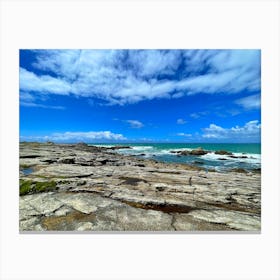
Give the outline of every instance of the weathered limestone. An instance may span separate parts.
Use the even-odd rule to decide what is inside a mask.
[[[35,193],[20,196],[19,207],[20,223],[19,227],[21,231],[57,231],[61,230],[80,231],[214,231],[234,230],[259,231],[261,227],[261,178],[259,173],[243,173],[231,172],[225,173],[207,172],[203,169],[182,164],[170,164],[141,159],[131,156],[124,156],[116,153],[110,149],[98,147],[92,147],[82,143],[74,145],[59,144],[20,143],[20,176],[21,182],[29,181],[44,182],[54,181],[57,187],[50,192],[41,188]],[[27,174],[25,168],[32,168],[32,172]]]

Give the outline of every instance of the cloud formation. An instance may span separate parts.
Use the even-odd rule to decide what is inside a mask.
[[[122,134],[117,134],[113,133],[110,131],[91,131],[87,132],[70,132],[58,133],[54,133],[48,136],[35,136],[25,137],[23,135],[21,141],[25,140],[29,140],[44,141],[48,140],[62,142],[69,142],[74,141],[72,142],[83,141],[88,142],[98,140],[114,140],[112,141],[121,140],[126,140],[126,136],[125,138]]]
[[[132,128],[138,128],[136,129],[141,128],[145,125],[143,123],[137,120],[127,120],[124,122],[127,122],[130,126]]]
[[[258,120],[254,120],[246,123],[243,127],[237,126],[229,128],[225,128],[215,125],[217,124],[212,124],[207,128],[203,129],[204,133],[201,137],[209,139],[230,140],[244,140],[249,141],[256,140],[260,141],[261,125]]]
[[[254,109],[259,109],[261,105],[261,101],[260,94],[255,94],[257,95],[253,95],[242,98],[235,101],[235,103],[241,106],[245,109],[249,110]]]
[[[175,135],[180,136],[187,137],[191,137],[192,135],[193,134],[182,133],[178,133]]]
[[[27,92],[20,92],[20,105],[26,107],[31,107],[49,109],[63,110],[66,108],[63,106],[58,106],[46,105],[38,102],[39,100],[39,102],[47,98],[38,97]]]
[[[179,118],[181,119],[177,119],[177,124],[183,125],[183,124],[187,123],[187,121],[183,119]]]
[[[79,97],[98,98],[106,104],[117,104],[121,105],[160,98],[179,98],[186,95],[192,95],[201,93],[210,94],[234,94],[242,91],[253,92],[260,90],[260,50],[254,50],[47,50],[35,50],[34,54],[36,59],[33,63],[33,70],[20,68],[20,89],[31,94],[52,95],[71,95]]]

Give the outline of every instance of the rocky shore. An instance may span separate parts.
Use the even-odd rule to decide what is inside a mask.
[[[120,154],[115,151],[122,146],[110,148],[89,146],[83,143],[77,144],[30,143],[24,142],[20,144],[19,231],[171,231],[261,231],[261,174],[248,172],[249,173],[231,172],[225,173],[209,172],[200,167],[191,166],[183,164],[169,164]],[[203,154],[202,150],[196,152]]]

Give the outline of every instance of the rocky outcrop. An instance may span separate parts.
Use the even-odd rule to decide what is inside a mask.
[[[131,149],[133,148],[129,146],[125,146],[121,145],[119,146],[105,147],[109,150],[113,150],[126,149]]]
[[[190,155],[197,156],[204,155],[208,153],[208,151],[206,151],[203,149],[199,147],[199,148],[189,151],[188,150],[178,151],[177,153],[180,155],[186,156]],[[174,151],[171,151],[171,153],[174,153]]]
[[[261,200],[260,174],[252,172],[241,173],[240,169],[229,173],[207,172],[202,168],[179,164],[170,164],[121,155],[104,148],[85,145],[48,144],[38,144],[20,143],[20,166],[32,166],[32,172],[28,174],[20,173],[20,231],[158,231],[224,231],[233,230],[260,231]],[[37,155],[29,158],[28,155]]]
[[[248,156],[239,156],[229,155],[230,158],[241,159],[248,158]]]
[[[219,150],[214,152],[216,153],[214,154],[221,155],[232,155],[232,153],[224,150]]]

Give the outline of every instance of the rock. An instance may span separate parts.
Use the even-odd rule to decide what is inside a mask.
[[[109,163],[109,159],[107,158],[96,158],[96,160],[94,161],[99,162],[101,165],[105,165],[108,161]]]
[[[107,147],[108,150],[112,150],[127,149],[132,149],[132,147],[128,146],[114,146],[110,147]]]
[[[247,173],[249,172],[242,168],[234,168],[230,170],[233,172],[243,173]]]
[[[261,171],[261,168],[256,168],[252,170],[254,173],[259,173],[260,175]]]
[[[219,150],[214,152],[216,153],[214,154],[221,155],[232,155],[232,153],[224,150]]]
[[[202,165],[205,163],[201,161],[195,161],[192,163]]]
[[[260,230],[261,206],[261,182],[260,169],[250,173],[230,172],[207,172],[201,167],[177,163],[165,163],[152,160],[122,155],[104,148],[85,145],[61,144],[48,145],[44,143],[36,145],[25,143],[20,143],[20,166],[32,166],[33,172],[28,175],[20,173],[21,182],[28,182],[23,186],[35,188],[37,182],[52,183],[55,187],[45,192],[33,193],[28,191],[19,198],[20,231],[46,231],[50,230],[59,231],[142,231],[207,230],[252,230],[256,231]],[[75,160],[65,164],[63,160],[71,158]],[[48,164],[50,159],[60,159],[52,164]]]
[[[186,151],[188,150],[184,151],[181,151],[177,153],[182,156],[182,155],[185,156],[190,155],[190,151]]]
[[[156,187],[156,190],[159,191],[164,191],[166,189],[163,187]]]
[[[27,158],[34,159],[35,158],[42,157],[40,155],[36,154],[32,154],[28,155],[20,155],[20,158],[24,159]]]
[[[78,181],[77,184],[77,186],[81,186],[86,185],[87,182],[84,180],[80,181]]]
[[[58,163],[69,164],[74,164],[75,162],[75,158],[62,158],[57,161]]]
[[[76,144],[76,147],[88,147],[88,145],[87,144],[83,142],[80,142]]]
[[[209,152],[202,149],[203,148],[199,148],[194,150],[193,150],[189,153],[192,155],[204,155],[208,153]]]
[[[80,231],[90,231],[94,229],[93,223],[89,222],[83,222],[85,223],[80,223],[77,225],[77,229],[75,230]]]
[[[189,151],[187,150],[179,151],[179,154],[182,155],[186,156],[189,155],[193,155],[197,156],[204,155],[208,153],[208,151],[206,151],[201,148],[199,148]]]
[[[209,211],[201,210],[197,210],[190,213],[191,216],[198,220],[204,221],[217,224],[224,225],[230,228],[237,230],[242,230],[240,229],[252,231],[260,230],[260,220],[256,217],[254,215],[246,214],[247,213],[230,212],[222,210],[215,210]]]
[[[75,163],[82,166],[89,166],[94,165],[92,160],[84,159],[86,158],[79,158],[81,157],[75,159]]]
[[[241,158],[241,159],[244,158],[242,159],[247,158],[249,157],[245,156],[239,156],[229,155],[230,158],[236,158],[234,159]]]
[[[51,164],[57,162],[57,159],[42,159],[39,161],[43,162],[47,162],[45,163]]]
[[[139,164],[134,165],[140,167],[145,167],[145,164],[143,164],[139,163]]]

